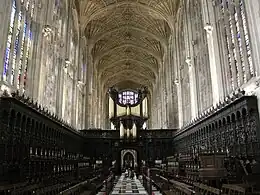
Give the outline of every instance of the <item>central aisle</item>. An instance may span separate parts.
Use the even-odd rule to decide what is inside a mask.
[[[148,195],[147,191],[145,189],[139,180],[135,176],[134,179],[131,179],[127,177],[126,178],[124,172],[120,177],[111,194],[114,195],[133,195]]]

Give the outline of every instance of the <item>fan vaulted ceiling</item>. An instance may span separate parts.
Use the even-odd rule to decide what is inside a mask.
[[[170,33],[170,25],[173,21],[176,12],[178,8],[179,0],[81,0],[79,3],[80,21],[81,29],[85,34],[88,39],[88,44],[90,48],[95,68],[98,73],[98,78],[101,80],[104,87],[108,87],[117,85],[121,88],[134,86],[133,87],[145,85],[151,89],[156,80],[160,66],[161,66]]]

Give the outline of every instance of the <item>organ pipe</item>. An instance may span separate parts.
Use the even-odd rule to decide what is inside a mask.
[[[129,106],[127,106],[126,111],[127,116],[131,115],[130,114],[130,110]]]
[[[137,128],[135,123],[134,122],[132,131],[133,133],[133,137],[136,138],[137,132]]]
[[[127,129],[127,138],[130,138],[130,131],[131,130]]]
[[[120,122],[120,138],[123,138],[124,136],[124,127],[122,122]]]

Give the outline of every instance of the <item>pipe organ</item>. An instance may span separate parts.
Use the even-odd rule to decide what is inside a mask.
[[[114,88],[110,88],[109,93],[110,97],[109,98],[109,113],[110,121],[115,125],[116,129],[120,131],[120,137],[121,139],[125,138],[129,139],[130,138],[137,138],[137,129],[141,129],[145,121],[148,120],[148,109],[147,90],[146,88],[135,91],[118,91]]]

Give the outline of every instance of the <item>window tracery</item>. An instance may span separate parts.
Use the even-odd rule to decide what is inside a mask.
[[[120,93],[119,92],[118,97],[119,103],[124,105],[128,104],[133,105],[137,103],[138,103],[138,99],[139,97],[138,93],[137,93],[133,91],[124,91]]]
[[[4,68],[2,77],[4,81],[8,83],[13,86],[15,86],[23,92],[25,92],[26,88],[27,74],[28,69],[31,59],[31,54],[33,37],[33,33],[31,29],[31,24],[32,20],[35,15],[35,0],[26,0],[28,1],[21,0],[19,1],[13,0],[12,3],[10,19],[9,27],[9,31],[7,37],[6,49],[4,59]]]
[[[11,48],[13,36],[14,26],[15,21],[16,7],[16,2],[17,1],[13,0],[11,14],[9,29],[7,40],[7,44],[6,48],[5,57],[4,67],[3,76],[3,81],[7,81],[7,79],[9,76],[8,67],[9,69],[10,58]]]
[[[228,75],[226,75],[226,80],[227,84],[231,79],[231,86],[228,92],[229,93],[242,85],[256,75],[254,67],[252,63],[251,48],[248,31],[248,26],[246,17],[245,13],[244,0],[239,0],[235,1],[231,0],[218,0],[219,6],[216,6],[215,14],[219,16],[218,19],[218,36],[222,38],[218,40],[221,46],[222,43],[226,51],[220,55],[222,55],[223,63],[221,64],[226,64],[226,70],[228,71]],[[223,34],[221,33],[223,28]],[[223,42],[220,40],[223,39]]]

